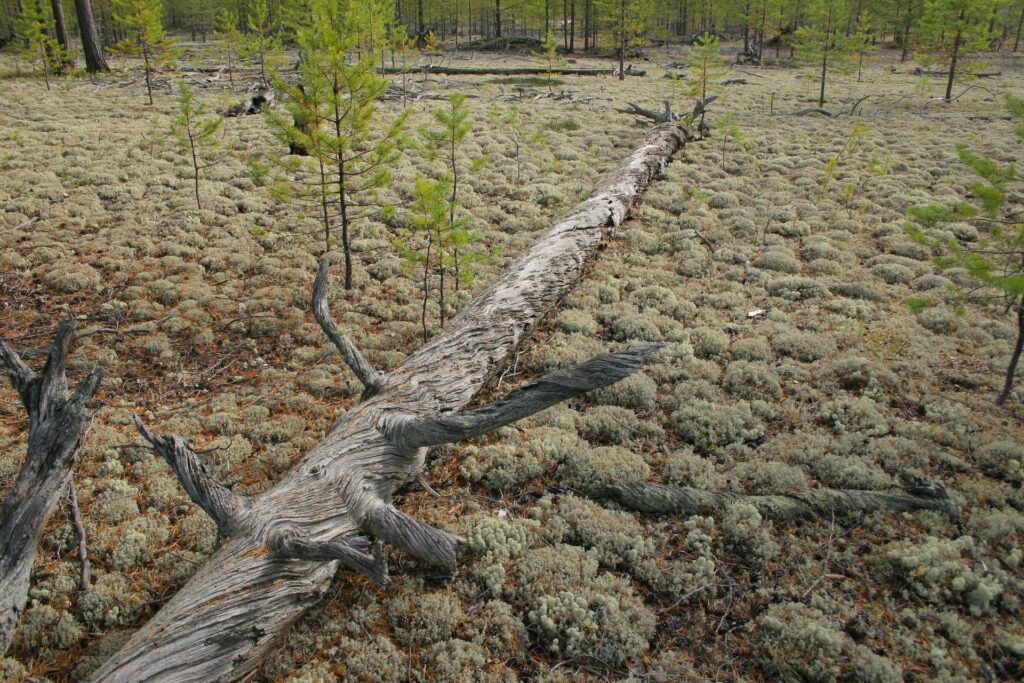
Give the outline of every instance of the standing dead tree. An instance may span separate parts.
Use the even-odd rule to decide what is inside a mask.
[[[431,565],[452,568],[459,538],[407,516],[388,502],[397,490],[420,475],[428,447],[476,436],[595,388],[610,384],[636,371],[651,348],[634,349],[597,358],[574,369],[557,372],[513,392],[497,403],[460,413],[523,338],[529,328],[581,277],[586,260],[597,251],[605,229],[619,224],[685,139],[682,129],[672,123],[652,128],[636,151],[602,181],[595,194],[577,206],[507,270],[503,276],[461,310],[445,332],[386,375],[374,370],[346,335],[339,333],[326,307],[328,267],[323,261],[314,288],[313,309],[319,322],[366,388],[362,401],[275,487],[251,499],[237,496],[207,474],[199,458],[179,436],[156,436],[140,425],[142,434],[168,462],[193,500],[211,516],[227,540],[194,577],[93,676],[97,681],[152,680],[198,681],[237,680],[252,672],[290,625],[321,598],[340,565],[369,575],[378,583],[388,582],[381,544],[372,555],[366,554],[367,536],[395,546]]]
[[[30,574],[36,551],[36,543],[46,519],[71,483],[73,463],[86,427],[87,404],[98,388],[101,372],[98,363],[73,392],[69,394],[64,368],[75,324],[73,320],[60,322],[53,342],[48,351],[45,367],[39,374],[30,369],[12,349],[0,341],[0,356],[12,384],[19,395],[29,417],[27,457],[12,488],[0,504],[0,657],[7,651],[19,618],[27,602]]]

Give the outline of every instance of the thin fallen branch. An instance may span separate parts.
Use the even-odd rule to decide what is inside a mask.
[[[72,473],[69,483],[68,497],[73,526],[75,530],[78,542],[77,551],[80,564],[80,590],[85,591],[90,587],[91,579],[91,564],[88,556],[86,531],[83,523]]]
[[[553,75],[566,76],[599,76],[616,75],[618,70],[611,68],[596,68],[554,67],[550,69],[539,67],[458,67],[428,64],[406,67],[384,67],[384,74],[432,74],[457,76],[461,75],[484,76],[545,76],[549,73]],[[626,75],[637,76],[641,77],[646,76],[646,71],[630,68],[626,70]]]
[[[917,510],[933,510],[955,518],[959,515],[959,510],[942,487],[916,487],[913,492],[895,491],[873,491],[838,489],[816,489],[784,495],[749,495],[730,492],[714,492],[688,487],[676,487],[647,482],[642,482],[608,487],[604,494],[630,509],[650,513],[693,515],[710,514],[732,503],[743,502],[753,504],[761,514],[773,520],[788,521],[826,516],[831,514],[846,515],[877,511],[902,512]]]

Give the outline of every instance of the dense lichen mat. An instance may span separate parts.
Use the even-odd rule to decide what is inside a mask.
[[[731,112],[743,134],[690,144],[652,185],[633,219],[616,230],[582,282],[536,330],[487,391],[488,400],[538,375],[634,345],[659,341],[662,351],[631,378],[466,445],[436,448],[425,476],[441,498],[414,487],[394,501],[401,510],[467,539],[455,576],[445,576],[393,551],[389,591],[342,571],[321,603],[300,620],[259,672],[261,680],[696,680],[733,675],[753,679],[949,680],[1020,676],[1024,642],[1021,617],[1024,448],[1019,387],[1005,408],[992,405],[1016,333],[1002,310],[942,304],[914,312],[905,299],[939,296],[965,273],[935,265],[931,251],[904,234],[908,207],[966,197],[969,182],[954,149],[962,142],[1005,163],[1019,157],[1000,99],[978,89],[947,106],[924,105],[941,87],[887,61],[832,89],[836,111],[872,94],[858,109],[869,128],[823,192],[824,167],[848,140],[850,117],[788,116],[815,99],[791,69],[743,72],[747,85],[718,86],[709,122]],[[34,79],[1,80],[0,280],[4,338],[21,350],[45,346],[60,315],[77,315],[81,332],[68,368],[74,380],[99,360],[106,372],[75,476],[95,572],[90,589],[79,591],[75,533],[66,506],[47,525],[33,572],[29,606],[0,674],[82,680],[160,608],[218,546],[216,527],[188,499],[166,465],[137,438],[130,414],[144,410],[150,428],[190,438],[210,472],[241,495],[266,490],[309,450],[362,390],[308,312],[309,293],[319,248],[315,214],[275,203],[247,163],[278,146],[260,115],[227,121],[219,162],[206,173],[203,211],[196,211],[187,161],[158,138],[175,106],[165,88],[150,109],[135,80],[57,81],[49,93]],[[591,100],[569,105],[544,96],[522,102],[528,128],[545,136],[522,152],[520,185],[510,132],[489,117],[492,100],[506,107],[515,87],[483,77],[413,77],[418,89],[473,93],[467,153],[489,161],[463,184],[465,206],[491,246],[501,249],[453,299],[457,307],[483,288],[635,147],[648,125],[611,111],[630,100],[652,108],[672,92],[659,66],[675,53],[655,51],[646,78],[564,77],[558,88]],[[929,510],[773,522],[747,501],[689,518],[632,513],[602,496],[605,487],[647,481],[721,492],[788,495],[822,488],[897,490],[920,478],[942,483],[962,511],[959,520]],[[383,222],[357,226],[355,290],[332,290],[333,315],[376,367],[393,369],[422,343],[417,278],[391,250]],[[25,419],[11,391],[0,404],[0,484],[12,482],[24,453]],[[408,206],[421,159],[412,153],[397,165],[387,197]],[[195,74],[197,98],[219,109],[238,95]],[[1007,61],[989,89],[1019,88],[1019,67]],[[415,102],[412,123],[425,122],[435,101]],[[970,241],[972,225],[949,226],[952,236]],[[381,103],[385,117],[398,113],[400,101]],[[474,62],[513,63],[509,57],[472,57]]]

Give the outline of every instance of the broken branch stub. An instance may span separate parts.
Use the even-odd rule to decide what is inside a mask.
[[[176,435],[155,435],[146,428],[139,415],[135,414],[133,418],[138,430],[143,437],[165,460],[174,472],[191,499],[211,517],[223,534],[229,535],[243,524],[247,508],[245,500],[236,495],[215,479],[209,475],[199,457],[182,438]]]
[[[673,123],[652,128],[635,151],[601,181],[593,195],[568,212],[481,294],[464,306],[443,332],[390,372],[375,379],[357,359],[353,364],[377,391],[348,412],[302,460],[272,488],[245,501],[245,521],[199,571],[91,677],[97,681],[238,681],[254,671],[292,623],[321,598],[341,564],[378,578],[384,561],[351,554],[352,538],[368,533],[435,565],[451,566],[459,537],[418,522],[388,503],[399,488],[416,479],[424,465],[427,448],[394,442],[386,425],[424,416],[434,421],[463,409],[483,387],[536,322],[580,279],[588,259],[597,253],[606,228],[619,225],[685,139],[684,131]],[[482,427],[521,415],[515,398],[476,417]],[[343,356],[349,350],[326,313],[326,271],[314,303],[320,324],[340,339]],[[576,391],[567,378],[564,387],[551,383],[545,391]]]
[[[329,283],[329,273],[330,261],[326,254],[320,262],[317,274],[314,281],[311,305],[314,317],[324,332],[335,346],[348,366],[364,386],[363,400],[375,394],[380,389],[381,375],[370,364],[355,345],[349,334],[340,334],[337,329],[337,325],[330,312],[327,294]]]
[[[0,341],[0,357],[29,417],[27,456],[14,484],[0,504],[0,657],[6,652],[21,614],[27,602],[30,573],[36,551],[37,540],[45,521],[69,485],[75,456],[86,428],[87,404],[99,387],[101,371],[98,363],[72,393],[68,393],[65,366],[75,324],[72,319],[59,323],[42,372],[37,374],[24,363],[16,352]]]

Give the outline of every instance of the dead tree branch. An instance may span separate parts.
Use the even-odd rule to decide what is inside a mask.
[[[843,489],[817,489],[784,495],[749,495],[731,492],[714,492],[688,487],[676,487],[647,482],[641,482],[609,487],[605,494],[629,509],[649,513],[692,515],[706,515],[735,502],[751,503],[767,518],[783,521],[827,516],[831,514],[844,515],[875,511],[902,512],[917,510],[934,510],[955,518],[959,511],[942,487],[918,487],[914,492],[849,490]]]
[[[19,618],[26,605],[31,567],[36,553],[37,540],[47,518],[69,485],[74,460],[86,427],[87,405],[99,387],[101,371],[98,363],[70,395],[64,370],[75,325],[72,319],[59,324],[43,370],[38,374],[26,365],[16,352],[0,340],[0,357],[29,417],[27,457],[12,488],[0,504],[0,655],[7,651]]]

